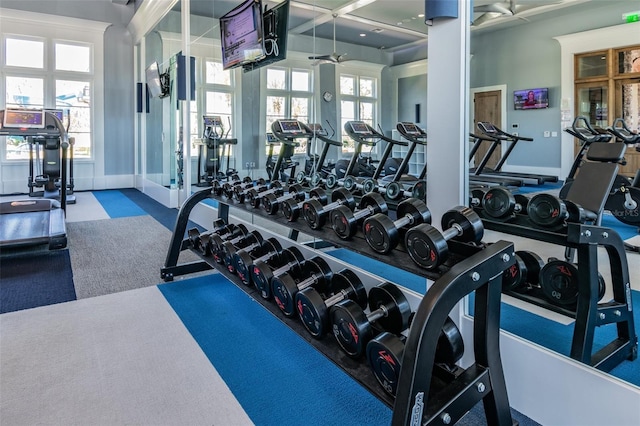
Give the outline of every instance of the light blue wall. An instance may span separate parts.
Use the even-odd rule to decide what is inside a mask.
[[[560,117],[560,44],[552,37],[621,24],[622,14],[640,6],[640,2],[607,0],[601,7],[587,11],[560,12],[542,21],[533,22],[513,28],[485,33],[471,32],[471,65],[470,88],[478,88],[499,85],[507,85],[507,114],[505,131],[509,132],[518,131],[520,135],[535,138],[533,143],[521,143],[509,158],[509,164],[513,166],[519,165],[537,167],[560,167],[560,157],[561,126]],[[542,110],[513,110],[513,91],[538,87],[549,87],[550,108]],[[557,137],[543,138],[543,131],[557,132]],[[639,43],[640,35],[637,40],[628,40],[628,44]],[[518,130],[511,127],[514,123],[519,125]]]
[[[427,75],[420,75],[398,79],[398,86],[399,100],[397,121],[405,121],[414,122],[424,127],[426,124],[427,110],[426,112],[427,102]],[[416,121],[416,105],[420,105],[419,119]]]

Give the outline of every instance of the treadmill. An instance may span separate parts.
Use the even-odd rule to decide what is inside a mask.
[[[501,141],[510,142],[504,154],[493,169],[489,169],[485,167],[486,163],[476,169],[476,172],[481,175],[497,176],[506,177],[510,177],[522,180],[524,184],[537,185],[542,185],[546,183],[553,183],[558,182],[558,177],[550,175],[528,173],[506,172],[500,170],[518,142],[523,141],[532,142],[533,138],[518,136],[505,132],[498,128],[490,122],[478,122],[477,126],[484,136],[494,140],[494,143],[499,144]]]
[[[66,172],[69,144],[67,135],[62,123],[55,114],[42,110],[7,109],[0,111],[0,136],[19,136],[27,138],[59,138],[62,154],[62,166],[60,189],[60,201],[52,199],[23,200],[0,202],[0,251],[4,255],[26,247],[46,245],[49,250],[61,249],[67,247],[65,216],[67,200],[67,191]]]
[[[488,186],[505,186],[520,187],[525,185],[522,179],[503,177],[495,175],[481,174],[480,171],[483,170],[496,148],[500,145],[501,141],[482,135],[471,133],[469,134],[473,141],[473,146],[469,153],[469,163],[473,160],[475,154],[483,142],[490,142],[491,144],[488,150],[481,160],[478,166],[469,170],[469,179],[470,183]]]

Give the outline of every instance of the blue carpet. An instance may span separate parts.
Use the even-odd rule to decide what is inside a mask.
[[[93,194],[111,218],[116,218],[138,216],[146,215],[147,213],[135,203],[128,198],[119,190],[106,190],[104,191],[94,191]]]
[[[41,253],[36,256],[0,257],[0,313],[4,313],[75,300],[76,296],[69,253],[67,249]]]
[[[325,253],[380,277],[386,280],[399,284],[420,294],[426,293],[426,278],[418,276],[406,271],[375,260],[363,255],[351,251],[347,249],[337,249],[324,252]]]
[[[569,356],[574,328],[574,324],[564,325],[502,302],[501,306],[500,327],[504,330],[557,352]],[[634,361],[624,361],[609,372],[612,375],[640,387],[640,357]],[[594,339],[594,352],[600,349],[617,337],[616,326],[611,324],[596,328]],[[632,289],[632,304],[640,307],[640,292]],[[633,316],[636,333],[640,330],[640,317],[637,313]],[[470,314],[473,315],[473,300],[474,294],[470,295]]]
[[[548,183],[541,185],[529,185],[518,187],[514,193],[519,193],[526,194],[545,191],[558,190],[563,186],[563,181],[552,183]]]
[[[355,425],[389,425],[391,418],[391,410],[261,306],[221,275],[216,274],[158,286],[161,291],[227,384],[244,409],[255,424],[280,426],[305,424],[314,425],[326,424]]]

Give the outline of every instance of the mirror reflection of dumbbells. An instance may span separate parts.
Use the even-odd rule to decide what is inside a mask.
[[[233,193],[233,186],[241,184],[249,184],[253,182],[252,178],[248,176],[245,177],[241,180],[236,176],[238,179],[233,180],[224,182],[219,180],[214,180],[212,183],[212,194],[219,196],[223,195],[227,198],[231,198]]]
[[[405,236],[405,245],[408,253],[417,265],[429,270],[435,269],[444,263],[449,256],[449,249],[448,242],[452,240],[469,243],[480,243],[484,234],[484,227],[480,218],[471,208],[464,206],[456,206],[443,214],[441,224],[443,231],[439,230],[427,223],[421,224],[409,229]]]
[[[223,219],[216,219],[213,223],[212,229],[201,233],[197,228],[192,228],[187,231],[187,237],[193,249],[206,256],[210,254],[210,248],[208,245],[209,235],[214,234],[224,235],[232,230]],[[202,242],[204,238],[206,241]]]
[[[515,251],[515,263],[503,272],[502,287],[503,291],[514,291],[520,293],[524,293],[534,288],[539,288],[539,274],[545,263],[543,259],[535,253],[530,251]]]
[[[366,351],[367,359],[373,373],[379,383],[388,394],[396,396],[397,387],[406,339],[405,335],[398,335],[385,331],[374,338],[367,344]],[[464,354],[464,341],[458,328],[450,317],[447,317],[438,338],[435,350],[434,370],[433,375],[445,379],[453,379],[457,368],[456,364]]]
[[[234,186],[233,190],[232,197],[236,202],[241,204],[245,202],[245,198],[250,192],[255,191],[260,191],[258,192],[266,191],[268,188],[267,182],[262,178],[260,178],[253,184],[248,184],[247,186],[239,185]]]
[[[366,194],[372,192],[377,191],[379,188],[378,182],[372,178],[361,178],[350,175],[345,177],[343,181],[343,187],[349,191],[353,193],[358,192],[362,194]]]
[[[282,211],[284,217],[290,222],[296,221],[300,215],[304,201],[305,200],[298,201],[294,199],[286,199],[281,203],[280,207]],[[309,191],[309,196],[307,200],[315,200],[321,204],[325,205],[328,201],[328,197],[324,189],[319,187],[315,187]]]
[[[333,276],[333,272],[325,260],[319,255],[305,261],[300,276],[296,277],[289,273],[285,273],[275,276],[271,280],[271,285],[273,297],[276,304],[283,314],[288,317],[292,317],[296,315],[295,300],[296,294],[304,289],[312,287],[322,294],[326,294]]]
[[[272,259],[272,262],[262,261],[254,261],[251,270],[251,280],[263,298],[268,300],[272,298],[271,282],[272,278],[287,273],[298,276],[304,263],[304,257],[298,248],[294,246],[290,246],[282,251],[281,255],[276,259]]]
[[[389,199],[394,201],[399,200],[403,198],[416,198],[420,200],[426,200],[426,181],[420,180],[411,185],[409,189],[405,189],[402,183],[395,181],[388,184],[385,188],[385,196]]]
[[[235,273],[234,256],[238,249],[243,249],[252,250],[261,247],[263,243],[263,237],[257,230],[253,230],[246,236],[235,243],[226,240],[222,245],[222,255],[223,263],[230,273]]]
[[[355,199],[352,193],[344,188],[337,188],[331,194],[331,203],[324,205],[316,199],[310,199],[303,202],[302,209],[303,215],[308,226],[312,229],[316,230],[322,228],[326,222],[330,212],[338,207],[343,205],[351,209],[355,209]]]
[[[516,214],[522,214],[526,213],[529,200],[527,197],[521,194],[514,194],[506,188],[497,186],[490,189],[484,193],[481,203],[483,211],[490,217],[500,219],[512,216]]]
[[[568,308],[576,306],[580,289],[578,272],[578,265],[560,259],[550,258],[540,272],[539,281],[543,294],[548,300],[557,305]],[[605,280],[599,272],[597,278],[598,281],[597,286],[598,290],[597,299],[599,301],[604,297],[606,290]]]
[[[375,214],[379,213],[387,215],[388,207],[384,198],[378,193],[370,192],[362,196],[357,211],[350,209],[346,206],[339,206],[330,213],[332,227],[338,237],[342,239],[349,239],[357,233],[363,220]]]
[[[359,358],[364,354],[368,342],[382,330],[397,334],[399,334],[409,326],[409,319],[411,315],[411,309],[409,303],[404,294],[395,284],[384,282],[370,289],[368,299],[369,313],[365,313],[364,309],[352,300],[344,300],[334,305],[331,309],[330,314],[333,334],[343,351],[352,358]]]
[[[223,245],[226,241],[230,241],[232,244],[236,243],[250,233],[244,224],[239,224],[234,228],[232,232],[224,235],[212,234],[210,238],[210,242],[211,252],[215,261],[218,263],[222,264],[224,260],[223,257]]]
[[[352,300],[363,309],[367,307],[367,297],[366,290],[362,282],[356,273],[349,269],[345,268],[333,274],[327,296],[324,297],[319,291],[312,287],[300,291],[296,294],[295,303],[298,315],[304,326],[311,335],[316,338],[322,338],[330,329],[330,309],[336,304],[346,300]]]
[[[243,284],[248,285],[252,283],[251,278],[250,269],[255,261],[264,262],[270,264],[277,261],[282,252],[282,247],[278,240],[274,238],[269,238],[261,245],[250,250],[246,248],[238,250],[233,256],[233,261],[236,273]]]
[[[537,194],[530,199],[527,209],[528,216],[530,221],[539,226],[546,227],[555,227],[563,225],[565,222],[582,223],[594,223],[597,219],[597,214],[588,210],[584,209],[579,205],[569,200],[563,200],[550,194]]]
[[[279,196],[274,195],[276,194],[266,194],[262,197],[261,201],[263,209],[269,214],[272,215],[276,214],[278,212],[280,204],[287,200],[292,200],[297,203],[302,201],[305,199],[306,195],[302,186],[298,184],[293,184],[288,187],[288,192]]]
[[[396,212],[398,219],[394,221],[386,215],[379,213],[365,219],[363,226],[363,233],[368,244],[374,251],[384,254],[388,253],[395,248],[401,239],[401,231],[409,228],[418,224],[431,222],[431,214],[428,208],[424,202],[415,198],[410,198],[398,204]]]
[[[277,196],[284,194],[284,189],[282,184],[279,180],[274,180],[268,184],[268,189],[259,190],[261,188],[250,188],[246,196],[246,200],[252,207],[257,208],[261,205],[261,198],[266,195],[270,194],[274,194]]]
[[[236,181],[224,183],[222,187],[222,192],[224,196],[228,199],[235,199],[235,194],[240,191],[248,190],[255,185],[261,186],[266,184],[265,180],[261,178],[254,183],[254,181],[247,177],[241,181]]]

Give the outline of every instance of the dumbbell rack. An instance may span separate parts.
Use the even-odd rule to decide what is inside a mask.
[[[576,250],[578,267],[578,299],[575,311],[556,305],[548,301],[540,291],[522,293],[515,291],[504,291],[505,294],[575,319],[575,324],[570,353],[570,357],[604,371],[609,371],[623,361],[637,359],[638,342],[634,324],[629,273],[624,243],[617,232],[605,227],[575,223],[571,223],[551,229],[541,227],[534,224],[524,215],[519,214],[503,220],[488,217],[479,207],[475,211],[481,216],[486,229],[559,245]],[[612,280],[613,300],[600,304],[598,300],[598,247],[604,247],[608,255]],[[599,351],[593,353],[595,328],[614,323],[617,328],[617,337]]]
[[[263,299],[253,286],[246,286],[223,266],[196,250],[191,250],[202,260],[179,265],[177,261],[180,251],[191,249],[191,242],[184,237],[191,209],[202,200],[209,198],[219,201],[218,216],[227,219],[229,206],[226,201],[212,195],[209,190],[202,190],[187,199],[180,210],[161,276],[166,281],[171,281],[176,276],[214,268],[254,299],[393,410],[392,425],[413,425],[418,416],[421,424],[454,424],[479,402],[483,402],[488,425],[513,425],[499,350],[499,327],[502,273],[514,264],[513,243],[501,241],[486,247],[467,247],[462,249],[470,254],[464,258],[457,250],[457,261],[434,273],[419,270],[421,276],[428,276],[436,280],[419,303],[406,341],[396,399],[386,394],[377,382],[366,363],[354,360],[343,353],[332,338],[316,339],[310,336],[298,320],[284,317],[275,304]],[[475,291],[474,347],[475,363],[465,369],[458,367],[447,382],[441,379],[434,365],[438,337],[449,313],[460,300]],[[392,264],[410,272],[417,271],[406,253],[400,253],[404,258],[404,262]],[[311,229],[300,227],[303,232],[325,238],[334,232],[330,228],[324,232],[310,233]],[[366,255],[391,263],[395,256],[377,256],[370,250]],[[250,209],[238,204],[232,205],[258,215],[259,209]],[[336,244],[351,248],[346,242],[337,238]],[[272,220],[277,217],[264,215]]]

